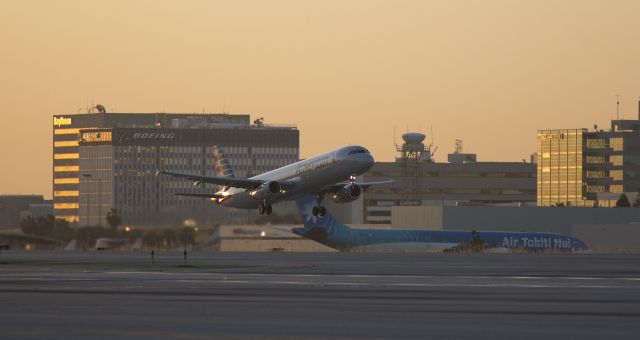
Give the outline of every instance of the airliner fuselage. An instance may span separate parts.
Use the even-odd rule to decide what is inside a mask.
[[[173,172],[165,170],[158,171],[156,175],[167,175],[192,180],[195,186],[204,183],[219,185],[223,188],[215,193],[176,193],[176,195],[209,198],[215,203],[225,206],[244,209],[258,208],[259,213],[271,214],[273,203],[297,199],[304,196],[313,195],[317,197],[317,203],[313,210],[314,215],[322,216],[326,210],[321,204],[323,197],[328,196],[337,203],[343,203],[350,202],[360,197],[362,190],[372,186],[388,184],[393,181],[362,183],[355,183],[356,177],[368,171],[374,164],[373,158],[366,148],[359,146],[347,146],[249,178],[236,178],[233,174],[232,166],[226,159],[222,150],[217,146],[212,146],[215,163],[216,176],[204,176]]]
[[[266,183],[273,182],[281,182],[294,183],[289,189],[283,190],[266,198],[269,204],[290,200],[294,200],[312,193],[318,193],[335,184],[342,181],[348,181],[368,171],[374,165],[374,160],[370,153],[364,148],[359,146],[347,146],[311,158],[296,162],[250,178],[252,180],[260,180]],[[232,187],[225,188],[217,193],[225,197],[213,200],[224,206],[246,209],[255,209],[264,201],[255,198],[254,191],[250,189]]]

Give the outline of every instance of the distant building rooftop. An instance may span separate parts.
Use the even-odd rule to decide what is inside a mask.
[[[249,114],[206,113],[131,113],[113,112],[115,113],[95,113],[59,114],[53,116],[53,124],[54,128],[72,127],[75,128],[98,128],[129,127],[146,128],[144,127],[167,128],[207,129],[228,128],[279,128],[296,129],[295,124],[285,124],[279,125],[265,124],[262,117],[251,122]]]

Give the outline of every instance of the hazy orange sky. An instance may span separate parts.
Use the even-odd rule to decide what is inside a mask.
[[[155,1],[44,1],[0,1],[0,143],[3,156],[0,168],[0,193],[41,193],[51,197],[51,114],[75,113],[92,101],[105,105],[109,111],[130,112],[213,112],[249,113],[254,117],[264,116],[266,123],[296,123],[301,131],[301,157],[305,157],[345,144],[360,144],[369,147],[379,161],[394,158],[393,127],[400,131],[433,129],[438,161],[445,161],[457,138],[464,140],[466,152],[476,152],[480,161],[518,161],[535,151],[535,131],[542,128],[608,126],[615,113],[616,94],[621,95],[621,112],[627,117],[637,117],[637,100],[640,95],[640,1],[426,1]]]

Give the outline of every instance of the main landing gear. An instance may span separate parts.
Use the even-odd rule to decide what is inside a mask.
[[[325,215],[326,211],[326,208],[321,205],[323,197],[322,193],[317,196],[317,205],[312,208],[312,212],[313,216],[317,216],[321,217]]]
[[[272,207],[269,203],[268,205],[266,202],[264,203],[259,204],[258,208],[258,212],[261,214],[265,214],[270,215],[272,212]]]
[[[315,206],[312,208],[312,212],[313,216],[317,216],[321,217],[325,215],[326,211],[326,208],[321,206]]]

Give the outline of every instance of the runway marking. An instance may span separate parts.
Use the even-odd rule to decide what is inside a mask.
[[[619,280],[640,281],[640,278],[626,277],[583,277],[561,276],[538,276],[540,277],[532,276],[502,276],[503,278],[524,279],[529,279],[552,278],[564,279],[577,280],[613,280],[611,279]]]
[[[242,280],[223,280],[214,282],[219,283],[255,284],[270,285],[298,285],[321,286],[362,286],[395,287],[483,287],[497,287],[532,288],[564,288],[568,287],[581,288],[635,288],[639,290],[640,286],[604,285],[579,285],[579,286],[555,284],[529,284],[507,283],[489,283],[485,284],[481,283],[410,283],[394,282],[390,283],[380,282],[376,283],[366,282],[321,282],[299,281],[264,281]]]
[[[625,288],[632,288],[639,289],[640,287],[628,286],[606,285],[568,286],[570,285],[553,285],[517,284],[465,284],[443,283],[376,283],[354,282],[315,282],[293,281],[263,281],[259,282],[255,281],[250,281],[235,280],[231,281],[220,281],[217,283],[230,283],[253,284],[297,285],[320,286],[357,286],[392,287],[470,287],[521,288],[564,288],[568,287],[577,288],[596,288],[600,289]]]
[[[72,274],[68,277],[58,279],[54,273],[43,278],[41,274],[19,274],[15,276],[32,281],[99,281],[105,279],[86,277],[86,274],[100,275],[105,274],[110,276],[117,275],[129,275],[137,277],[152,274],[150,275],[165,276],[168,280],[172,276],[179,275],[183,277],[177,282],[198,282],[197,277],[205,277],[232,282],[245,283],[253,282],[262,283],[278,283],[303,284],[307,281],[279,281],[229,280],[229,278],[270,277],[276,275],[281,277],[335,279],[341,278],[368,279],[403,279],[444,280],[448,279],[501,280],[521,280],[554,281],[560,280],[575,281],[621,281],[640,282],[640,278],[628,277],[583,277],[561,276],[497,276],[481,275],[476,276],[470,275],[407,275],[337,274],[289,274],[247,273],[187,273],[119,271],[83,273],[81,278]],[[634,287],[633,285],[627,286],[615,285],[579,285],[575,287],[592,287],[596,288],[617,287]],[[567,284],[531,284],[527,285],[539,286],[560,287],[571,286]],[[342,282],[342,284],[364,284],[369,282]],[[399,283],[405,285],[427,285],[426,283],[410,283]],[[381,282],[377,284],[386,285],[394,284],[393,282]],[[445,285],[436,283],[429,283],[428,285]],[[307,282],[311,284],[318,284],[318,282]],[[320,282],[324,285],[332,282]],[[491,284],[480,284],[484,286],[491,286]],[[212,282],[208,280],[198,280],[205,282]],[[188,275],[194,278],[183,278]],[[507,284],[511,286],[522,284]]]
[[[493,288],[566,288],[617,289],[640,289],[640,278],[628,277],[596,277],[574,276],[543,276],[437,275],[331,274],[228,273],[201,273],[117,271],[106,272],[70,273],[61,279],[56,273],[38,274],[26,273],[18,274],[4,281],[4,289],[11,285],[13,281],[25,280],[35,282],[43,282],[48,281],[60,284],[77,281],[87,282],[96,281],[121,282],[125,284],[132,280],[143,280],[146,286],[132,284],[122,287],[126,289],[134,289],[147,288],[155,282],[175,282],[200,285],[209,284],[270,285],[377,287],[470,287]]]
[[[154,272],[122,271],[110,272],[109,271],[96,274],[122,274],[131,275],[129,274],[140,275],[152,274],[161,275],[182,275],[227,276],[272,276],[276,275],[280,276],[303,277],[340,277],[363,278],[399,278],[404,279],[413,278],[417,279],[422,278],[449,278],[472,279],[522,279],[526,280],[553,279],[580,280],[617,280],[640,281],[639,277],[588,277],[566,276],[507,276],[497,275],[493,276],[489,275],[397,275],[375,274],[301,274],[259,273],[202,273],[192,272],[188,273],[170,272]]]

